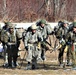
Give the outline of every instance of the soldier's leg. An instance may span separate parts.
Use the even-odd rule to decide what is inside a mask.
[[[68,48],[67,53],[67,64],[69,64],[70,60],[70,55],[69,54],[70,52]]]
[[[75,50],[71,50],[72,52],[72,61],[73,65],[72,66],[73,68],[72,69],[76,70],[76,49],[75,51],[76,45],[74,49]]]
[[[4,60],[5,62],[6,60],[6,59],[7,47],[6,45],[3,45],[4,53],[3,52]]]
[[[33,57],[32,62],[32,69],[36,69],[37,67],[37,61],[36,57]]]
[[[67,52],[67,66],[71,65],[71,61],[70,63],[71,57],[71,46],[69,44]]]
[[[60,67],[63,67],[64,66],[63,61],[63,55],[65,46],[61,46],[63,47],[59,50],[58,60],[59,60]]]
[[[16,54],[18,54],[18,50],[16,46],[17,45],[13,45],[12,47],[13,59],[13,66],[16,67],[17,65],[17,59],[18,55]]]
[[[76,58],[75,54],[76,54],[74,50],[73,48],[72,50],[73,45],[71,45],[71,53],[72,65],[72,69],[75,69],[76,71],[76,66],[75,61],[76,63]]]
[[[37,52],[38,52],[38,53],[37,61],[40,62],[38,61],[42,61],[41,54],[41,50],[39,48]]]
[[[45,60],[45,52],[46,46],[45,42],[42,42],[41,45],[41,56],[42,60]]]
[[[12,55],[8,53],[8,67],[12,67]]]
[[[32,47],[29,43],[28,47],[27,56],[26,57],[26,61],[31,62],[32,58]]]
[[[38,50],[36,46],[33,47],[32,56],[32,69],[36,69],[37,67],[37,60],[38,54]]]
[[[11,46],[8,46],[7,50],[8,56],[8,67],[12,67],[12,57]]]
[[[42,60],[45,60],[45,49],[42,49],[41,56]]]
[[[75,52],[75,67],[76,65],[76,50]]]
[[[16,67],[17,65],[17,55],[14,55],[13,58],[13,66]]]
[[[76,44],[75,46],[75,67],[76,65]]]
[[[7,46],[5,45],[3,45],[3,49],[4,49],[3,53],[4,61],[3,67],[7,67],[8,65],[8,55]]]
[[[59,55],[58,56],[59,64],[62,64],[63,62],[63,50],[61,49],[59,49]]]
[[[75,68],[76,67],[75,62],[75,51],[72,51],[72,68]]]
[[[26,59],[27,63],[28,62],[26,67],[24,68],[27,70],[31,69],[31,65],[32,55],[32,46],[28,45],[28,49]]]

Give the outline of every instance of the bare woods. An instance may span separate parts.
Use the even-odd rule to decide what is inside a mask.
[[[60,20],[65,19],[69,21],[73,21],[73,20],[76,16],[76,10],[75,6],[76,4],[76,0],[0,0],[0,21],[2,21],[6,19],[7,19],[14,22],[30,22],[35,21],[40,18],[44,18],[50,22],[54,22]]]

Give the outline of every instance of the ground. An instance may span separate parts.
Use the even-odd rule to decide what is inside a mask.
[[[58,59],[58,55],[59,51],[58,50],[54,51],[51,53],[50,53],[49,49],[47,52],[46,50],[46,61],[44,62],[45,66],[44,67],[43,62],[38,62],[38,69],[34,70],[25,70],[25,68],[27,64],[28,63],[24,60],[22,65],[20,69],[20,67],[18,67],[15,69],[7,69],[2,67],[2,66],[4,62],[3,58],[0,58],[0,75],[76,75],[76,70],[72,70],[71,68],[73,67],[69,66],[71,67],[66,66],[65,68],[60,68],[59,66]],[[18,62],[20,66],[22,62],[21,58],[22,60],[24,56],[26,50],[22,51],[20,51],[21,54],[19,58],[18,56]],[[53,45],[54,45],[55,37],[54,39],[53,36],[51,41]],[[65,57],[66,53],[64,53],[64,59],[65,61]],[[24,45],[19,45],[23,48],[22,46]],[[55,42],[56,44],[57,42],[58,41]]]
[[[76,75],[76,71],[74,70],[69,69],[72,67],[70,66],[71,67],[67,67],[67,66],[63,69],[59,67],[57,58],[58,52],[58,51],[50,53],[50,51],[48,51],[47,50],[46,55],[45,67],[44,67],[42,62],[39,62],[38,65],[38,69],[34,70],[24,70],[24,69],[26,66],[27,62],[25,61],[24,60],[21,68],[20,70],[20,68],[12,69],[7,69],[2,67],[2,65],[4,61],[3,59],[0,59],[0,75]],[[19,57],[18,60],[19,65],[21,62]]]

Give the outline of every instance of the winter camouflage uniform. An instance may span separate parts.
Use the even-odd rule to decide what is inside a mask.
[[[43,42],[41,43],[42,51],[42,52],[41,56],[44,61],[45,59],[45,52],[47,48],[46,45],[46,43],[45,43],[48,37],[48,35],[50,35],[52,33],[50,25],[47,25],[45,20],[41,20],[39,25],[38,26],[38,30],[41,34],[43,38]],[[42,28],[41,24],[45,24],[44,25]]]
[[[36,31],[34,34],[32,31],[29,31],[26,33],[26,36],[25,36],[25,48],[27,50],[27,52],[28,53],[26,57],[26,61],[28,61],[27,69],[29,69],[30,62],[32,62],[32,69],[35,69],[37,67],[37,60],[40,58],[41,59],[41,52],[40,49],[38,48],[38,44],[40,41],[42,41],[42,37],[40,33]],[[32,25],[31,29],[32,28],[32,30],[34,29],[34,28],[32,28],[34,26],[36,27],[35,25]],[[36,29],[36,28],[35,28]]]

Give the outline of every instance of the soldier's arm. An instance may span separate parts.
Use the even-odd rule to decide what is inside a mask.
[[[25,36],[24,42],[25,48],[28,52],[28,44],[29,36],[29,32],[27,32]]]
[[[60,39],[58,40],[62,39],[62,28],[59,28],[57,32],[56,30],[56,35],[55,35],[57,39]]]
[[[52,34],[52,30],[53,31],[50,25],[47,25],[46,27],[47,35],[48,35]]]
[[[38,37],[37,37],[39,42],[43,41],[43,38],[40,32],[38,32]]]
[[[28,46],[28,42],[29,36],[29,32],[27,32],[25,36],[24,42],[25,46]]]
[[[19,41],[22,40],[22,36],[17,32],[19,31],[16,31],[16,35]]]
[[[5,32],[5,34],[3,36],[3,40],[4,44],[7,44],[9,39],[9,32]]]
[[[67,45],[71,45],[71,37],[70,32],[68,32],[66,37],[65,40]]]

